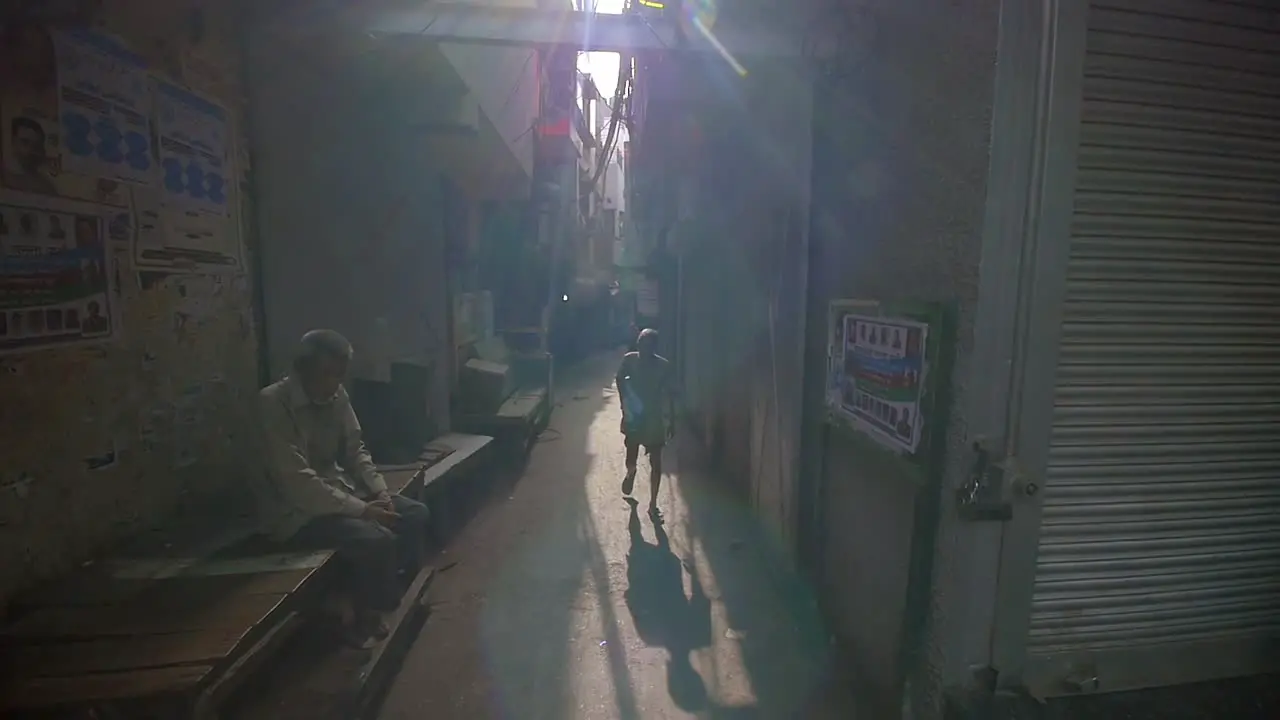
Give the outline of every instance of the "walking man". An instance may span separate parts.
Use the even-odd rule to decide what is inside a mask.
[[[669,362],[657,354],[658,332],[652,329],[645,329],[639,333],[636,343],[636,351],[625,354],[615,379],[623,415],[621,430],[625,438],[626,456],[626,473],[622,487],[623,494],[628,496],[633,492],[639,450],[643,446],[649,458],[650,472],[650,494],[649,515],[657,522],[661,522],[661,514],[657,506],[662,470],[662,452],[666,441],[672,437],[674,430],[674,398],[671,391]]]

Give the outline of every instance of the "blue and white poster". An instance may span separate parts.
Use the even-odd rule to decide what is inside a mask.
[[[188,90],[156,78],[155,83],[156,122],[163,202],[166,207],[179,211],[206,213],[229,217],[231,206],[229,196],[231,183],[229,114],[223,107]]]
[[[156,170],[153,158],[151,129],[152,101],[144,60],[111,37],[85,30],[56,33],[58,112],[61,134],[61,170],[86,176],[145,185],[154,183]]]

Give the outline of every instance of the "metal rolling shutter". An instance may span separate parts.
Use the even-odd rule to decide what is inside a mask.
[[[1031,659],[1102,657],[1106,652],[1277,636],[1280,625],[1280,16],[1262,0],[1093,0],[1090,6],[1077,191],[1055,411],[1028,649]]]

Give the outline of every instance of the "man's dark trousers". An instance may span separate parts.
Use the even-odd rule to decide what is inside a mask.
[[[400,516],[392,529],[369,520],[343,515],[326,515],[311,520],[294,537],[293,542],[303,547],[328,547],[336,549],[336,557],[343,567],[348,585],[355,601],[362,609],[388,613],[398,607],[403,591],[397,578],[402,570],[411,577],[421,567],[428,532],[429,512],[425,505],[409,498],[392,496],[393,510]]]

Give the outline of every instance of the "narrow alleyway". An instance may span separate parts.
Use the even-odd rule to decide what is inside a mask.
[[[644,458],[635,493],[641,504],[636,514],[622,498],[623,451],[618,433],[620,414],[612,385],[616,356],[595,357],[560,383],[556,415],[517,483],[497,495],[438,561],[445,568],[432,591],[433,612],[381,707],[383,720],[514,718],[525,720],[711,718],[853,718],[853,713],[833,696],[828,640],[805,584],[762,561],[770,546],[743,503],[687,468],[689,452],[672,452],[660,500],[666,514],[665,528],[656,528],[644,513],[648,490]]]

